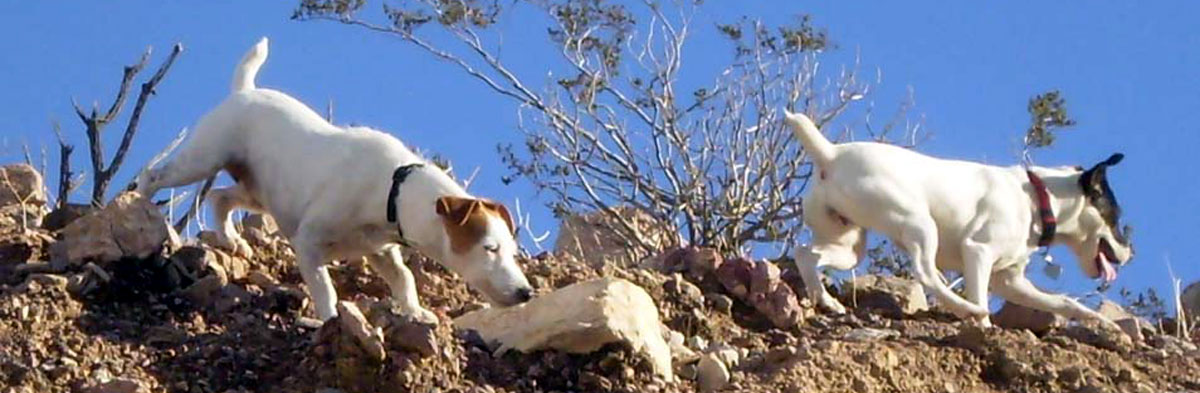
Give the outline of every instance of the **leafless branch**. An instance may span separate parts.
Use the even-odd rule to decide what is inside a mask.
[[[59,167],[59,177],[56,207],[61,208],[66,206],[69,195],[74,188],[72,185],[72,180],[75,174],[71,170],[70,156],[74,150],[74,146],[68,143],[62,133],[60,125],[56,119],[51,124],[59,145],[59,156],[60,160]]]
[[[143,54],[137,63],[124,67],[122,80],[116,97],[107,111],[101,114],[94,104],[90,114],[86,113],[78,104],[73,101],[76,113],[85,126],[91,160],[93,181],[91,203],[96,206],[101,206],[108,187],[112,179],[119,170],[137,131],[143,111],[150,97],[154,95],[157,87],[183,49],[181,44],[176,44],[165,61],[149,79],[142,85],[119,145],[111,161],[105,164],[102,134],[106,126],[115,119],[123,108],[133,82],[137,75],[145,66],[151,53],[149,47]]]
[[[813,172],[806,155],[781,120],[781,108],[803,111],[831,129],[871,92],[872,84],[860,80],[857,62],[824,82],[819,59],[825,44],[824,34],[808,25],[806,17],[798,27],[771,28],[752,19],[720,28],[735,48],[729,64],[700,90],[681,93],[678,79],[697,4],[644,0],[640,26],[623,6],[587,1],[549,1],[528,3],[545,12],[551,22],[547,30],[565,69],[539,73],[553,78],[540,91],[521,78],[499,57],[500,50],[487,43],[489,19],[472,19],[462,15],[493,15],[498,12],[483,2],[435,0],[410,1],[401,8],[383,7],[392,25],[371,23],[355,15],[363,3],[337,0],[305,0],[297,17],[330,20],[392,35],[459,69],[501,96],[510,98],[517,104],[518,128],[526,137],[524,151],[501,145],[502,158],[515,173],[551,196],[550,206],[558,212],[599,211],[609,218],[617,235],[643,253],[665,245],[648,242],[643,225],[620,214],[628,207],[639,210],[682,232],[690,243],[736,250],[753,243],[783,244],[794,236],[795,219],[802,215],[801,196]],[[465,49],[454,51],[439,47],[415,32],[415,25],[436,24]],[[887,134],[894,125],[888,124],[880,134]],[[897,116],[911,107],[902,105]]]

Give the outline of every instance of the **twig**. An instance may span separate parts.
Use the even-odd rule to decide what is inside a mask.
[[[214,184],[216,176],[210,176],[199,188],[196,194],[193,202],[190,206],[188,212],[183,215],[175,222],[174,227],[176,232],[181,233],[186,227],[190,218],[194,215],[198,215],[201,205]]]

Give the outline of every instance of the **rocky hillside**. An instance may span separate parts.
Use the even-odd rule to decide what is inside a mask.
[[[516,310],[487,310],[461,280],[437,264],[414,254],[406,258],[417,279],[422,304],[439,316],[435,324],[397,316],[388,305],[388,286],[361,261],[344,261],[331,269],[342,300],[340,317],[324,324],[315,321],[287,242],[277,234],[268,217],[252,216],[241,223],[253,255],[235,255],[211,245],[211,234],[180,240],[153,205],[128,193],[101,210],[73,207],[48,214],[37,173],[18,166],[5,167],[8,184],[0,194],[0,393],[51,392],[667,392],[717,391],[740,392],[1155,392],[1200,390],[1200,352],[1195,345],[1133,317],[1122,317],[1126,332],[1107,331],[1087,324],[1072,324],[1008,305],[995,320],[1009,328],[977,328],[929,307],[919,286],[893,277],[868,277],[840,286],[842,299],[855,310],[848,316],[820,316],[798,297],[802,284],[787,267],[723,255],[704,249],[665,250],[662,255],[635,263],[604,263],[548,253],[520,261],[539,294],[531,304]]]

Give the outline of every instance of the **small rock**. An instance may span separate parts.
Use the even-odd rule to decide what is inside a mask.
[[[359,309],[353,302],[345,301],[340,301],[337,306],[338,315],[337,319],[343,333],[353,337],[358,346],[372,359],[380,362],[385,359],[386,353],[384,348],[382,336],[368,323],[366,318]]]
[[[1034,309],[1010,302],[1005,302],[1001,309],[991,316],[991,320],[996,326],[1009,329],[1026,329],[1038,334],[1043,334],[1055,328],[1065,325],[1066,319],[1054,313]]]
[[[781,281],[779,268],[773,263],[765,261],[754,262],[745,258],[737,258],[726,261],[719,266],[716,272],[717,279],[730,294],[750,304],[761,314],[765,316],[778,328],[791,328],[804,318],[806,312],[800,305],[798,299],[790,287]]]
[[[712,273],[722,264],[723,259],[719,252],[711,248],[681,247],[666,252],[654,258],[648,260],[650,266],[642,266],[666,273],[676,273],[681,272],[686,273],[689,280],[699,282]]]
[[[779,366],[790,359],[796,356],[798,352],[795,346],[786,345],[785,346],[777,347],[772,349],[765,354],[764,359],[766,362],[774,366]]]
[[[1147,342],[1148,344],[1155,348],[1161,349],[1171,355],[1176,356],[1198,352],[1197,345],[1180,338],[1174,336],[1163,334],[1152,336]]]
[[[1140,318],[1133,317],[1135,318],[1125,318],[1114,321],[1123,332],[1136,342],[1140,342],[1144,340],[1144,336],[1142,332],[1146,325],[1144,325]]]
[[[60,275],[40,273],[35,274],[31,274],[27,279],[33,281],[35,281],[45,286],[51,287],[66,288],[69,283],[69,278]]]
[[[712,293],[707,295],[714,310],[726,314],[730,314],[733,306],[733,300],[727,296],[720,294]]]
[[[1075,340],[1095,347],[1125,353],[1133,348],[1133,344],[1131,338],[1122,331],[1106,327],[1093,321],[1086,321],[1060,330],[1062,334]]]
[[[714,355],[710,353],[702,357],[697,367],[697,378],[700,392],[713,392],[724,388],[729,382],[731,378],[731,374],[725,364]]]
[[[437,324],[416,321],[407,318],[400,321],[395,321],[388,326],[384,334],[390,348],[417,353],[424,357],[432,356],[437,353],[438,344],[435,332]]]
[[[900,333],[894,330],[870,328],[857,328],[847,333],[844,337],[845,340],[850,341],[863,342],[883,340],[888,338],[899,337]]]
[[[678,366],[682,364],[692,363],[698,360],[700,355],[686,346],[684,337],[681,333],[662,327],[667,334],[666,340],[670,348],[674,365]]]
[[[245,216],[241,222],[244,229],[256,229],[262,231],[269,236],[278,233],[279,229],[274,219],[269,215],[258,213],[252,213]]]
[[[624,342],[635,352],[648,356],[656,374],[667,379],[672,377],[671,352],[663,337],[657,308],[653,300],[645,290],[628,281],[611,278],[603,278],[574,284],[537,297],[526,303],[509,308],[492,308],[470,312],[455,319],[454,324],[461,328],[476,330],[488,342],[500,342],[500,352],[510,348],[526,353],[542,349],[555,349],[573,353],[590,353],[609,343]]]
[[[64,206],[55,209],[45,216],[41,225],[42,229],[53,232],[62,229],[79,218],[88,215],[97,209],[89,204],[83,204],[69,203]]]
[[[898,277],[875,275],[863,275],[846,281],[840,293],[842,302],[855,307],[872,309],[890,317],[900,317],[929,309],[923,286],[915,281]]]
[[[693,363],[684,364],[677,366],[675,370],[677,375],[681,378],[685,380],[695,380],[698,375],[698,362],[691,362]]]
[[[248,282],[261,288],[272,288],[278,285],[278,281],[273,277],[264,272],[257,270],[249,272],[246,278]]]
[[[222,280],[220,276],[214,275],[210,275],[193,283],[180,291],[179,295],[197,306],[208,308],[214,307],[222,289],[228,282]]]
[[[698,287],[684,279],[681,275],[677,273],[663,283],[663,288],[666,294],[682,300],[687,304],[698,305],[702,304],[703,296],[702,292]]]
[[[716,276],[718,280],[726,290],[727,292],[740,299],[745,299],[749,294],[749,289],[754,262],[744,258],[735,258],[720,265],[716,272]]]
[[[722,362],[725,365],[730,368],[738,366],[742,358],[742,354],[739,348],[727,345],[714,345],[706,351],[707,355],[711,355]]]
[[[100,383],[92,385],[81,390],[81,393],[147,393],[151,390],[143,382],[125,378],[117,378],[106,382]]]
[[[36,261],[31,261],[16,266],[13,271],[18,274],[50,273],[55,271],[48,262]]]
[[[982,352],[990,345],[987,330],[974,324],[970,324],[961,327],[958,333],[948,338],[953,345],[975,352]]]

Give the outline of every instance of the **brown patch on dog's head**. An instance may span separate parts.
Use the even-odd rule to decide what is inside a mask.
[[[449,236],[452,250],[456,253],[462,254],[467,252],[486,235],[489,217],[497,217],[505,221],[511,233],[515,234],[516,229],[514,221],[505,206],[496,202],[480,199],[447,196],[439,198],[436,203],[436,211],[443,219],[443,224]]]

